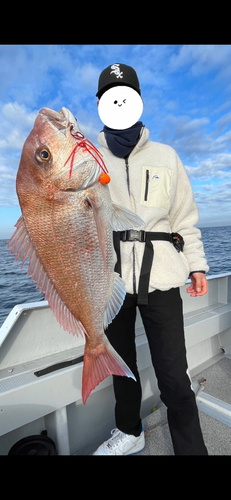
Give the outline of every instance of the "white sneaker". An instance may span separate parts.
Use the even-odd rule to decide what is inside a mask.
[[[145,445],[144,431],[141,432],[140,436],[136,437],[132,435],[129,435],[123,432],[116,428],[111,431],[112,437],[110,438],[97,448],[93,455],[132,455],[138,453],[144,449]]]

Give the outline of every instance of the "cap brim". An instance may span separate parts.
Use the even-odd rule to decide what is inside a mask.
[[[120,82],[114,82],[116,83],[111,83],[107,85],[106,85],[97,91],[96,96],[97,97],[100,99],[105,92],[111,88],[118,86],[126,86],[132,88],[141,96],[141,92],[139,88],[139,90],[133,86],[126,83]]]

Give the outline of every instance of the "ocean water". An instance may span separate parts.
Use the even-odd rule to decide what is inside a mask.
[[[44,299],[44,295],[39,292],[36,288],[35,282],[31,282],[29,277],[26,276],[27,270],[26,262],[21,270],[21,261],[14,262],[16,255],[11,255],[7,246],[8,240],[0,240],[0,327],[13,307],[17,304],[28,302],[40,301]],[[210,267],[208,275],[214,275],[222,273],[231,272],[231,226],[225,226],[223,227],[218,227],[202,228],[201,231],[207,260]]]

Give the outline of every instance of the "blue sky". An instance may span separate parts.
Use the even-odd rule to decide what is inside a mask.
[[[98,116],[95,95],[100,72],[107,66],[117,62],[128,64],[134,67],[139,77],[144,105],[144,109],[141,119],[150,131],[150,140],[166,143],[175,148],[186,168],[193,187],[200,214],[200,227],[231,224],[231,45],[0,45],[0,238],[9,238],[14,230],[14,225],[21,214],[15,188],[15,181],[23,144],[31,129],[38,111],[43,107],[49,107],[58,111],[64,106],[70,109],[77,118],[83,132],[96,146],[98,133],[104,127]]]

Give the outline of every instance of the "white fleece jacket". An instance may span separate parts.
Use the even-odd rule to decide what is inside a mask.
[[[175,150],[169,146],[148,140],[149,132],[147,128],[143,126],[139,141],[128,157],[128,168],[127,170],[125,160],[114,156],[108,148],[104,132],[99,133],[98,140],[102,147],[98,150],[102,153],[111,178],[109,186],[111,197],[113,201],[134,211],[146,222],[146,227],[141,228],[147,231],[176,232],[180,233],[184,239],[185,243],[183,252],[178,253],[171,243],[163,241],[153,241],[154,251],[154,258],[150,276],[149,293],[156,289],[165,290],[183,285],[188,278],[190,272],[201,270],[207,272],[209,268],[206,261],[200,231],[195,226],[199,219],[198,211],[190,182],[185,169]],[[144,242],[120,242],[122,277],[126,284],[126,293],[137,293],[144,248]],[[128,188],[128,176],[129,174],[130,194]]]

